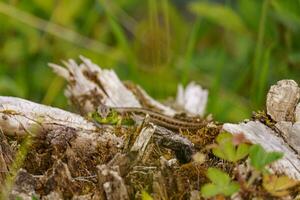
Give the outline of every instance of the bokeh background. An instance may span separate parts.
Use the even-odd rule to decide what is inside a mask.
[[[226,0],[220,1],[180,0],[36,0],[0,0],[0,94],[16,96],[42,103],[68,109],[68,103],[63,94],[64,81],[56,76],[46,64],[50,62],[58,63],[62,60],[70,58],[78,59],[79,54],[90,58],[101,67],[114,69],[123,80],[130,80],[141,85],[153,96],[158,99],[165,99],[176,94],[178,82],[185,85],[190,81],[195,81],[210,90],[207,112],[211,112],[220,121],[237,121],[251,116],[251,111],[264,108],[265,95],[270,85],[281,79],[287,78],[296,80],[299,84],[300,74],[300,0]]]

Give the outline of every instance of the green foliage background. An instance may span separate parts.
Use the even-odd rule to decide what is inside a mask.
[[[66,108],[68,103],[63,95],[64,81],[56,77],[47,65],[48,62],[59,63],[64,59],[73,58],[78,59],[78,55],[87,56],[102,67],[114,68],[121,78],[131,80],[139,84],[155,97],[161,99],[175,94],[178,82],[185,84],[193,80],[210,90],[208,112],[212,112],[216,118],[222,121],[237,121],[250,116],[251,110],[262,109],[266,92],[270,85],[281,79],[287,78],[299,81],[300,69],[300,0],[232,0],[218,1],[150,0],[62,0],[58,1],[48,0],[1,0],[0,5],[0,94],[16,96],[59,107]]]

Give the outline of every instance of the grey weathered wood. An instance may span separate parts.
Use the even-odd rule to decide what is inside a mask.
[[[98,182],[99,186],[103,192],[102,197],[107,197],[104,199],[111,200],[129,200],[129,198],[126,186],[123,179],[120,175],[118,166],[114,166],[110,167],[106,165],[99,165],[101,166],[97,166],[98,172]]]
[[[280,80],[282,81],[278,81],[276,85],[271,86],[271,87],[267,95],[267,99],[266,104],[267,112],[271,117],[273,120],[277,122],[282,121],[294,121],[295,115],[294,113],[295,109],[300,97],[300,89],[295,81],[291,80]]]
[[[143,155],[144,152],[150,140],[153,135],[155,130],[155,126],[153,124],[149,124],[148,126],[142,128],[139,134],[139,135],[135,141],[131,148],[131,151],[139,152],[138,153],[140,156]]]
[[[177,113],[174,109],[159,102],[154,99],[144,91],[141,87],[137,86],[136,88],[142,97],[135,96],[133,91],[126,87],[118,77],[113,70],[99,68],[99,66],[93,63],[88,59],[82,56],[80,56],[82,63],[78,64],[73,60],[69,58],[68,62],[64,62],[65,67],[55,64],[48,64],[54,71],[56,73],[64,78],[68,83],[68,84],[65,94],[71,100],[73,104],[80,108],[83,113],[89,112],[96,109],[99,104],[104,104],[108,106],[125,107],[141,107],[141,103],[145,103],[149,106],[158,110],[162,113],[173,117]],[[208,92],[195,83],[190,83],[185,90],[179,86],[177,98],[177,103],[182,107],[185,112],[195,115],[203,115],[207,101]],[[147,102],[140,102],[141,99]]]
[[[294,124],[291,122],[282,121],[275,124],[276,128],[281,131],[281,134],[282,136],[289,145],[296,151],[297,151],[298,155],[300,155],[300,122],[295,122]]]
[[[95,131],[95,126],[90,122],[86,120],[82,116],[60,109],[35,103],[30,101],[19,98],[14,97],[10,97],[0,96],[0,126],[3,131],[7,134],[9,133],[17,135],[22,135],[26,134],[26,130],[30,131],[33,126],[42,128],[42,125],[50,127],[59,125],[68,126],[76,129],[80,129],[90,131]]]
[[[282,164],[276,164],[274,169],[284,172],[293,177],[299,178],[297,164],[299,160],[293,150],[289,148],[290,144],[286,144],[282,138],[277,138],[278,133],[273,132],[271,129],[258,122],[250,122],[247,124],[241,124],[237,125],[229,124],[225,124],[224,128],[234,133],[234,130],[238,130],[245,133],[248,138],[254,143],[259,143],[264,144],[267,150],[273,150],[284,151],[290,160],[283,159]],[[292,121],[298,117],[294,112],[300,96],[299,91],[300,91],[296,82],[291,80],[278,81],[277,85],[272,86],[267,96],[267,112],[276,122],[285,121]],[[121,85],[121,82],[113,72],[108,73],[106,69],[101,69],[89,60],[83,57],[81,57],[83,64],[79,64],[81,70],[76,72],[81,73],[79,81],[84,81],[78,85],[85,85],[85,79],[83,71],[86,71],[85,67],[91,72],[97,71],[97,78],[102,83],[93,87],[97,87],[96,91],[101,91],[101,94],[112,94],[104,99],[104,103],[110,102],[110,99],[118,98],[118,94],[113,95],[115,90],[109,85],[115,85],[114,81]],[[191,83],[184,91],[182,87],[178,88],[177,103],[181,106],[192,113],[203,114],[207,98],[207,92],[200,87]],[[139,93],[145,101],[149,104],[166,114],[173,116],[176,112],[170,108],[166,107],[153,99],[141,88],[138,87]],[[169,141],[176,141],[176,136],[170,133],[157,129],[154,137],[160,137],[159,131],[163,136],[161,141],[168,141],[171,137],[175,137]],[[134,93],[127,91],[121,93],[125,100],[135,98],[134,102],[139,101],[139,97],[134,97]],[[69,71],[68,74],[77,67],[77,64],[71,59],[66,65]],[[192,144],[187,144],[190,142],[186,142],[186,149],[189,153],[193,149]],[[183,141],[180,137],[178,140],[179,148],[182,149]],[[115,106],[126,106],[120,102],[114,100]],[[51,65],[55,69],[59,69],[63,67],[57,65]],[[60,72],[61,76],[66,76],[67,72]],[[114,79],[108,78],[106,74],[114,77]],[[75,94],[79,92],[68,91],[71,93]],[[70,79],[69,74],[67,78],[67,80]],[[129,93],[129,97],[125,96]],[[165,142],[165,144],[169,144],[169,142]]]
[[[37,182],[33,175],[29,173],[25,170],[24,169],[20,169],[16,178],[14,186],[9,196],[9,199],[15,199],[20,198],[23,200],[32,200],[32,196],[38,196],[35,191],[35,186],[37,183]]]
[[[300,180],[300,164],[299,155],[296,154],[281,137],[276,136],[276,133],[271,129],[260,122],[256,121],[251,121],[246,123],[234,124],[226,123],[223,125],[223,129],[233,134],[243,133],[247,139],[254,143],[260,144],[268,151],[278,151],[284,153],[284,157],[273,164],[272,168],[276,171],[284,173],[293,178]]]
[[[295,112],[295,120],[296,122],[300,122],[300,101],[296,107]]]
[[[295,81],[291,80],[282,80],[278,81],[276,85],[271,86],[267,96],[267,100],[266,104],[267,108],[267,112],[276,123],[275,126],[278,129],[277,134],[281,136],[285,141],[287,146],[291,147],[299,156],[300,154],[300,124],[299,120],[300,114],[300,108],[299,104],[300,94],[300,89]],[[293,161],[296,163],[298,161]]]
[[[178,87],[176,99],[176,104],[182,108],[184,109],[182,110],[186,112],[189,114],[203,116],[205,113],[208,97],[208,90],[204,89],[199,85],[193,82],[190,82],[184,89],[182,85],[179,85]]]
[[[71,59],[64,63],[66,68],[60,66],[55,64],[48,64],[56,73],[64,78],[69,83],[65,93],[66,95],[72,102],[74,104],[81,108],[84,113],[89,112],[95,110],[95,107],[102,103],[109,106],[120,106],[139,107],[141,106],[137,100],[134,96],[124,85],[117,76],[113,70],[103,69],[93,63],[87,58],[81,57],[82,63],[78,65],[75,61]]]
[[[54,133],[57,129],[62,134],[71,130],[74,134],[78,141],[91,141],[92,146],[90,147],[95,149],[98,143],[109,142],[117,147],[121,147],[123,144],[123,139],[116,136],[111,128],[104,128],[100,134],[95,124],[87,120],[83,117],[79,115],[56,108],[39,104],[15,97],[6,97],[0,96],[0,128],[6,135],[23,136],[27,134],[39,134],[46,130],[50,133]]]
[[[223,129],[233,134],[243,133],[247,139],[254,143],[260,143],[267,151],[279,151],[284,153],[284,158],[278,161],[271,166],[276,171],[284,173],[293,178],[300,180],[300,162],[299,158],[300,146],[300,129],[299,122],[297,122],[299,114],[297,114],[299,108],[295,109],[298,103],[300,96],[300,90],[297,83],[292,80],[281,80],[271,87],[267,95],[267,99],[266,104],[267,112],[276,123],[275,126],[278,130],[276,132],[260,122],[256,121],[251,121],[246,123],[232,124],[227,123],[223,125]],[[295,119],[297,123],[294,123]]]
[[[100,190],[98,195],[102,195],[109,199],[128,199],[130,191],[126,187],[123,177],[128,174],[146,171],[150,175],[155,170],[153,185],[156,193],[167,197],[164,179],[172,180],[164,177],[158,170],[164,171],[168,167],[171,173],[178,164],[174,158],[164,163],[171,163],[160,168],[156,166],[141,166],[135,163],[144,163],[142,156],[147,157],[147,153],[151,152],[152,138],[158,145],[174,150],[178,160],[186,162],[190,160],[194,150],[194,144],[186,138],[165,128],[146,123],[139,131],[135,141],[129,152],[120,152],[120,147],[124,147],[124,138],[118,137],[114,135],[115,128],[105,126],[99,128],[81,116],[55,108],[12,97],[0,97],[0,127],[4,134],[12,133],[14,135],[20,136],[30,133],[34,130],[45,134],[44,138],[53,149],[57,149],[61,146],[68,146],[68,151],[65,155],[70,162],[74,156],[92,154],[100,147],[106,147],[110,152],[114,148],[112,155],[113,159],[104,164],[97,167],[97,179]],[[297,153],[299,145],[297,138],[299,134],[299,97],[299,88],[295,82],[290,80],[285,80],[272,87],[268,95],[267,108],[269,114],[277,123],[272,129],[257,121],[250,121],[246,123],[235,124],[225,123],[222,128],[233,134],[244,133],[247,139],[254,143],[260,143],[267,151],[279,151],[284,152],[285,156],[271,166],[274,171],[284,173],[293,178],[300,180],[300,161]],[[101,103],[111,106],[140,107],[146,105],[170,116],[174,116],[178,111],[157,101],[150,96],[141,88],[137,86],[140,96],[138,97],[135,92],[124,84],[117,76],[114,71],[103,69],[93,63],[88,59],[81,57],[82,63],[78,64],[73,60],[65,61],[66,68],[53,64],[51,66],[55,72],[66,79],[68,83],[66,94],[70,101],[83,113],[94,111]],[[177,103],[191,114],[201,115],[204,111],[207,99],[207,91],[194,84],[190,84],[186,89],[180,88],[177,97]],[[51,183],[47,178],[64,177],[67,183],[75,183],[78,177],[71,177],[72,165],[68,170],[68,165],[73,163],[61,163],[52,169],[57,172],[50,173],[50,177],[44,174],[44,178]],[[60,198],[60,194],[53,190],[44,199]],[[92,195],[82,196],[78,195],[75,199],[92,198]],[[82,158],[76,157],[73,161],[78,161]],[[197,195],[193,193],[193,198],[198,199]],[[59,170],[57,166],[61,166],[63,170]],[[2,157],[0,163],[5,163]],[[76,148],[79,154],[74,153]]]

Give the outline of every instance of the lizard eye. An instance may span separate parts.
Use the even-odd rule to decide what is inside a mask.
[[[109,114],[110,112],[111,114],[111,108],[103,104],[102,104],[98,106],[97,111],[99,115],[103,118],[107,118]]]

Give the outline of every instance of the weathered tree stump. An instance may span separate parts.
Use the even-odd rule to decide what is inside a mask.
[[[206,182],[205,171],[210,165],[219,165],[220,161],[209,155],[205,163],[199,163],[192,161],[193,154],[199,151],[206,152],[205,146],[213,143],[215,137],[222,129],[234,134],[243,133],[249,141],[260,144],[269,151],[279,151],[284,152],[284,158],[271,165],[272,171],[282,173],[300,181],[300,162],[299,158],[300,130],[300,106],[299,102],[300,90],[297,84],[291,80],[283,80],[272,86],[267,96],[267,114],[256,115],[253,120],[236,124],[225,123],[221,124],[213,122],[208,116],[205,120],[207,125],[191,133],[185,130],[177,131],[167,129],[145,120],[139,126],[114,126],[106,125],[100,126],[92,122],[85,117],[89,112],[97,110],[99,105],[105,105],[115,107],[126,107],[149,108],[170,117],[191,119],[197,116],[204,116],[208,92],[193,82],[185,88],[179,86],[176,101],[172,107],[160,103],[152,98],[140,87],[131,83],[123,83],[112,70],[102,69],[86,58],[81,57],[82,62],[79,66],[73,59],[64,63],[66,68],[50,63],[52,69],[66,80],[68,84],[65,94],[72,104],[80,114],[71,113],[60,109],[42,105],[14,97],[0,97],[0,146],[1,152],[0,156],[1,182],[7,190],[3,197],[30,199],[35,196],[45,199],[127,199],[140,198],[142,189],[151,189],[154,199],[196,199],[200,197],[196,192],[202,184]],[[22,164],[18,168],[15,160],[19,154],[24,138],[28,140]],[[6,177],[16,168],[14,185],[10,187]]]

